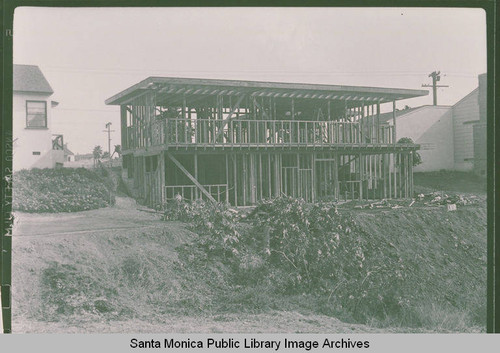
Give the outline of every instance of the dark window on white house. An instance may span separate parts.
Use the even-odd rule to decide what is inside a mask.
[[[41,155],[41,152],[39,151],[33,151],[32,154],[35,155]]]
[[[47,107],[45,101],[26,101],[26,126],[29,128],[47,128]]]

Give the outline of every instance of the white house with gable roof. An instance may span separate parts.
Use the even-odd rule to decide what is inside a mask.
[[[52,119],[52,109],[59,104],[51,99],[53,90],[38,66],[30,65],[13,65],[13,128],[14,146],[13,170],[37,168],[52,168],[63,165],[64,159],[64,147],[62,135],[54,135],[51,129]]]

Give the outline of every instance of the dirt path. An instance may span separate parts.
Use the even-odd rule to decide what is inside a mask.
[[[138,229],[158,226],[163,223],[159,218],[158,214],[148,212],[140,211],[141,207],[132,199],[124,197],[116,197],[116,203],[114,206],[102,209],[69,213],[45,214],[39,214],[16,212],[14,213],[13,236],[17,237],[36,236],[47,236],[69,234],[84,234],[90,231],[99,231],[119,229]]]

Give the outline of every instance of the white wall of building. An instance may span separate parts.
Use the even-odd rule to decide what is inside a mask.
[[[57,156],[52,150],[52,140],[53,138],[51,128],[52,111],[50,96],[44,94],[26,93],[14,92],[13,97],[13,137],[15,141],[13,151],[13,170],[36,168],[49,168],[54,167]],[[39,101],[45,101],[47,109],[47,128],[27,128],[26,123],[26,100]],[[39,152],[40,154],[32,154]]]
[[[478,89],[476,89],[453,106],[453,118],[454,140],[455,146],[454,155],[455,169],[457,170],[466,171],[473,170],[474,164],[473,124],[470,122],[480,120],[478,100]]]
[[[438,171],[443,169],[454,170],[454,145],[453,130],[452,107],[448,106],[423,106],[396,118],[396,139],[398,140],[403,137],[410,137],[416,144],[420,144],[421,148],[418,152],[422,158],[422,164],[414,168],[414,172],[419,172]]]

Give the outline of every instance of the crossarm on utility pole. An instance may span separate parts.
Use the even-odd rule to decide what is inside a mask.
[[[166,153],[167,155],[170,159],[198,188],[211,202],[216,203],[218,203],[216,201],[210,193],[188,172],[185,168],[171,153],[167,152]]]

